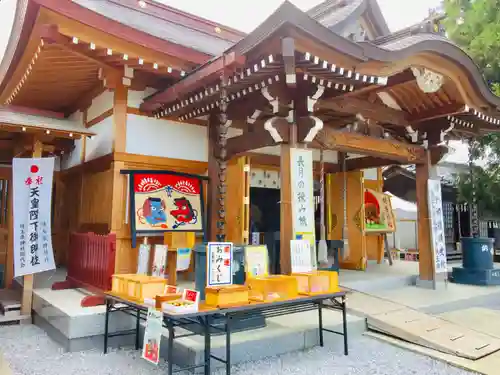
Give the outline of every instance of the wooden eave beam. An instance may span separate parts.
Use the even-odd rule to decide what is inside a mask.
[[[233,52],[225,56],[221,56],[215,60],[204,65],[179,82],[173,85],[163,92],[156,94],[144,101],[141,106],[141,110],[148,112],[156,109],[158,104],[172,103],[177,100],[183,95],[198,88],[205,86],[209,82],[216,79],[221,74],[223,70],[233,70],[244,65],[246,60],[245,56],[237,55]]]
[[[465,113],[465,107],[462,103],[458,103],[454,102],[444,106],[424,111],[408,117],[408,121],[413,124],[421,123],[422,122],[437,119],[451,115],[459,115]]]
[[[336,98],[318,100],[315,107],[317,109],[334,111],[340,113],[353,115],[360,114],[365,118],[374,120],[380,122],[400,126],[406,126],[410,125],[405,112],[392,109],[386,106],[352,97],[346,98],[341,96]]]
[[[416,164],[425,163],[426,150],[421,146],[414,145],[386,139],[380,139],[362,135],[358,133],[351,133],[334,130],[330,128],[324,128],[318,134],[316,138],[325,148],[338,151],[358,154],[371,156],[379,158],[393,160],[398,162]]]
[[[110,72],[119,73],[119,69],[113,66],[106,63],[99,58],[95,56],[89,51],[83,51],[77,44],[73,44],[70,38],[60,33],[57,25],[41,25],[39,29],[39,33],[41,38],[45,43],[52,44],[56,44],[70,52],[96,64],[98,67],[103,68],[106,72]]]
[[[264,147],[277,145],[276,141],[275,141],[267,130],[263,128],[264,122],[260,121],[259,124],[253,124],[261,128],[251,131],[245,131],[242,135],[230,138],[227,141],[226,149],[227,153],[227,160],[237,155],[241,154]],[[289,125],[285,119],[273,122],[273,127],[276,128],[282,139],[282,143],[288,143],[289,139],[289,133],[287,130]]]
[[[0,105],[0,111],[2,110],[21,113],[37,116],[41,116],[53,118],[64,119],[65,115],[64,113],[38,109],[21,106],[9,105]]]
[[[108,18],[98,13],[71,1],[53,0],[31,0],[43,7],[66,18],[82,23],[91,28],[118,38],[131,42],[149,49],[166,55],[175,56],[182,56],[184,60],[189,61],[194,64],[201,64],[206,62],[211,57],[208,54],[194,50],[194,49],[161,39]]]
[[[353,171],[366,169],[377,168],[398,164],[401,163],[390,159],[375,157],[367,156],[367,157],[352,159],[348,159],[346,162],[346,171]],[[335,173],[342,172],[342,167],[340,164],[332,165],[329,172],[330,173]]]

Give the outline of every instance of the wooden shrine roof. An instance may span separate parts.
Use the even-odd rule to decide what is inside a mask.
[[[446,38],[423,30],[382,38],[374,42],[355,42],[345,38],[325,27],[287,1],[256,29],[219,56],[195,70],[169,88],[146,99],[141,108],[145,111],[154,112],[161,117],[185,120],[206,115],[220,100],[220,75],[225,70],[229,77],[227,89],[229,101],[244,101],[243,97],[266,86],[275,86],[284,81],[283,61],[280,42],[285,36],[295,39],[297,81],[305,80],[324,85],[328,92],[318,102],[320,108],[318,113],[324,122],[339,122],[343,125],[354,122],[352,115],[358,113],[381,123],[396,132],[413,125],[424,132],[439,121],[442,128],[457,133],[475,134],[500,130],[500,99],[490,91],[479,70],[468,55]],[[439,90],[433,93],[424,93],[417,84],[413,67],[425,68],[442,76],[444,81]],[[385,119],[378,116],[383,112]]]
[[[380,36],[390,35],[390,31],[376,0],[327,0],[307,11],[307,14],[311,17],[318,20],[334,32],[340,32],[351,23],[356,21],[364,12],[369,12],[374,20],[372,25]]]

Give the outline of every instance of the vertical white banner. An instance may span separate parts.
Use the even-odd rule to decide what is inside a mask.
[[[311,260],[313,265],[316,265],[315,226],[315,211],[314,192],[313,188],[314,184],[313,171],[313,151],[308,149],[303,149],[293,148],[291,151],[291,182],[292,204],[293,228],[293,239],[298,240],[308,240],[311,245]]]
[[[14,158],[12,167],[13,175],[13,218],[14,272],[15,277],[38,273],[55,269],[55,265],[51,235],[51,224],[52,192],[54,165],[54,158]]]
[[[434,264],[436,274],[447,272],[447,263],[444,224],[443,215],[442,195],[441,190],[441,181],[429,179],[428,182],[428,207],[430,219],[431,231],[431,240]]]
[[[152,269],[152,276],[166,278],[165,271],[166,271],[168,246],[166,245],[155,245],[154,250],[154,255]]]
[[[137,274],[141,274],[146,275],[148,274],[151,249],[151,245],[147,244],[141,244],[139,248],[138,255],[138,261]]]

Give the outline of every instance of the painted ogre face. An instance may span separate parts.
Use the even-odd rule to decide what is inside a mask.
[[[160,198],[148,198],[148,202],[150,207],[149,215],[144,216],[149,225],[156,225],[166,223],[166,219],[167,220],[163,202],[162,202]]]

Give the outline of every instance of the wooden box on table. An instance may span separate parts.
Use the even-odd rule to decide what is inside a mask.
[[[260,302],[270,302],[286,300],[296,298],[298,297],[298,282],[296,277],[285,275],[272,275],[263,277],[249,278],[247,281],[247,285],[249,286],[250,300]]]
[[[291,275],[296,278],[298,283],[298,291],[300,295],[307,295],[309,296],[339,292],[340,291],[338,279],[338,272],[334,271],[329,271],[319,270],[306,273],[295,273]]]
[[[205,290],[205,301],[206,305],[219,308],[225,308],[230,307],[241,306],[249,303],[249,287],[242,285],[226,285],[228,286],[207,287]]]
[[[125,296],[129,295],[128,294],[128,279],[137,275],[133,274],[114,274],[116,275],[112,275],[112,288],[111,292],[116,295]]]
[[[163,278],[143,275],[129,274],[124,274],[122,275],[118,274],[112,276],[112,292],[124,298],[143,303],[145,299],[152,299],[159,295],[163,294],[167,281],[167,280]]]

